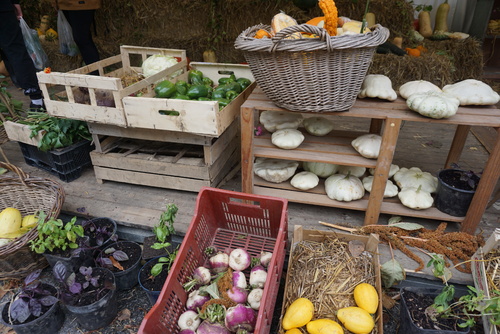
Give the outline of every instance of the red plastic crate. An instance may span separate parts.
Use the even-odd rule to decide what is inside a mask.
[[[244,248],[253,256],[258,256],[263,251],[273,252],[273,256],[268,267],[268,277],[265,287],[257,319],[255,334],[270,333],[272,318],[285,258],[288,223],[287,210],[288,203],[286,199],[249,194],[207,187],[203,187],[198,194],[196,207],[192,221],[157,302],[144,318],[138,333],[169,333],[174,334],[180,331],[177,325],[178,318],[186,309],[185,305],[188,294],[183,288],[183,284],[188,281],[194,270],[208,261],[208,257],[204,251],[208,246],[217,245],[218,249],[227,249]]]

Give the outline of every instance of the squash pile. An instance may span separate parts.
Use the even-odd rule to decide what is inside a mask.
[[[307,24],[326,29],[330,36],[352,35],[356,34],[367,33],[371,31],[368,27],[369,25],[360,21],[352,20],[346,17],[339,17],[337,8],[333,0],[319,0],[318,4],[325,16],[315,17],[306,22]],[[279,13],[274,16],[271,22],[271,29],[268,31],[261,29],[255,33],[254,38],[260,39],[265,38],[270,38],[274,36],[280,31],[291,26],[298,25],[297,21],[292,17],[284,13]],[[287,37],[287,39],[315,38],[317,35],[304,32],[296,32]],[[373,16],[373,21],[375,20]]]
[[[9,207],[0,212],[0,247],[5,245],[10,242],[23,235],[37,225],[38,219],[36,215],[27,215],[23,217],[21,213],[18,209]]]
[[[375,322],[372,315],[377,312],[379,305],[379,298],[377,290],[371,284],[365,283],[360,283],[354,289],[353,294],[356,305],[342,308],[337,311],[337,318],[348,331],[357,334],[366,334],[371,332],[375,326]],[[286,334],[302,333],[299,328],[306,326],[307,332],[311,334],[343,334],[345,329],[335,320],[326,318],[320,319],[314,319],[314,305],[308,298],[298,298],[287,308],[282,320],[282,326]]]

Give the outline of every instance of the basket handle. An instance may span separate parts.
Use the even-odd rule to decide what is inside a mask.
[[[23,184],[23,185],[27,186],[27,184],[25,182],[26,179],[29,178],[29,175],[25,173],[22,169],[12,164],[0,161],[0,167],[3,168],[4,168],[17,174],[20,180]]]
[[[304,32],[318,35],[321,41],[326,41],[327,45],[327,50],[330,50],[331,39],[329,38],[331,37],[325,29],[317,26],[306,24],[296,25],[290,26],[279,31],[272,39],[273,44],[270,51],[274,52],[279,43],[284,39],[296,33],[300,33]]]

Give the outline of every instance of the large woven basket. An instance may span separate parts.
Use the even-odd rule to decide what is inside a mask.
[[[389,36],[389,30],[377,24],[371,32],[365,34],[345,35],[331,37],[323,28],[305,24],[297,25],[286,28],[277,33],[273,38],[258,39],[253,37],[260,28],[269,31],[270,27],[262,24],[248,28],[239,35],[235,42],[235,48],[242,51],[258,84],[269,98],[278,106],[292,111],[309,112],[323,112],[346,111],[354,104],[376,48],[387,40]],[[287,39],[292,33],[303,32],[316,34],[320,38]]]
[[[21,169],[11,164],[0,162],[0,167],[7,169],[14,173],[8,173],[0,176],[0,210],[9,207],[17,208],[23,216],[35,213],[39,211],[44,211],[50,217],[58,217],[64,200],[64,191],[61,185],[53,180],[35,177],[31,177],[23,172]],[[0,248],[0,279],[13,278],[22,279],[34,270],[48,266],[44,257],[31,251],[29,247],[29,241],[35,239],[37,235],[37,229],[35,228],[27,233],[15,240]]]

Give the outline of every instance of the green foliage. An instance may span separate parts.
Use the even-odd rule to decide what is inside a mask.
[[[159,258],[157,263],[152,267],[150,272],[152,277],[156,277],[157,276],[166,268],[167,271],[169,271],[173,263],[178,252],[178,248],[173,252],[168,254],[170,255],[163,257]]]
[[[39,213],[38,227],[37,225],[38,237],[35,239],[30,241],[30,246],[31,250],[39,254],[49,251],[50,252],[57,250],[75,249],[79,247],[77,241],[78,237],[83,237],[84,231],[82,226],[76,224],[77,217],[73,217],[70,221],[65,223],[60,219],[50,218],[46,220],[46,215],[43,211]]]
[[[168,248],[171,244],[165,240],[169,237],[175,233],[174,222],[175,218],[178,208],[175,204],[171,203],[167,205],[166,210],[161,214],[159,224],[153,228],[153,233],[155,234],[157,242],[156,241],[150,248],[157,249]]]
[[[63,148],[73,144],[83,139],[91,140],[91,135],[85,122],[76,120],[52,117],[43,112],[28,112],[28,116],[18,123],[29,125],[31,131],[30,138],[37,136],[40,131],[44,134],[37,147],[42,151],[48,151],[54,149]]]

